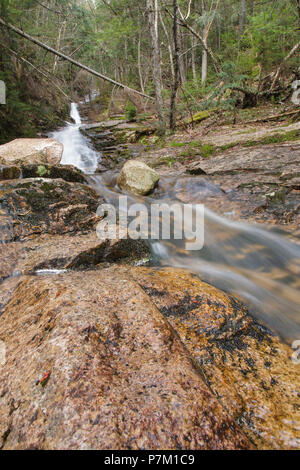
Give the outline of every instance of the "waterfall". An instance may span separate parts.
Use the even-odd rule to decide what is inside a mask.
[[[72,165],[78,168],[87,174],[93,174],[96,170],[102,156],[92,148],[88,138],[83,135],[80,131],[80,127],[82,122],[77,103],[72,103],[71,106],[70,116],[74,121],[76,123],[67,123],[66,127],[50,134],[51,137],[63,144],[64,148],[61,164],[68,165]]]

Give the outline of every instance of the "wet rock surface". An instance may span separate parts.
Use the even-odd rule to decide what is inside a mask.
[[[103,172],[107,170],[112,170],[121,168],[124,163],[128,160],[138,157],[145,147],[138,141],[145,136],[152,135],[156,130],[147,123],[143,124],[118,119],[95,123],[83,125],[80,131],[91,140],[95,148],[102,152],[102,158],[98,168],[98,172]]]
[[[53,139],[17,139],[6,144],[0,146],[0,165],[5,166],[23,164],[47,164],[54,165],[59,164],[62,157],[63,149],[63,145]]]
[[[182,158],[169,152],[168,158],[163,156],[159,158],[165,163],[157,168],[161,176],[157,194],[165,198],[169,190],[173,196],[186,203],[203,203],[215,212],[237,220],[243,220],[280,226],[287,229],[291,232],[299,233],[300,217],[300,188],[299,181],[300,147],[299,141],[268,145],[260,145],[243,148],[238,146],[231,149],[219,151],[209,157],[204,157],[192,155]],[[209,190],[206,198],[203,190],[197,190],[200,180],[203,187],[216,187],[214,198]],[[141,159],[151,166],[151,157],[142,155]],[[157,160],[157,155],[152,155],[152,159]],[[166,166],[166,160],[173,163]]]
[[[29,274],[37,271],[52,270],[85,270],[106,262],[112,263],[117,262],[132,264],[138,263],[144,260],[145,264],[151,257],[150,250],[146,243],[139,240],[135,241],[131,240],[99,240],[95,231],[86,234],[60,235],[44,235],[32,237],[22,242],[11,242],[0,248],[0,252],[2,256],[0,264],[0,279],[5,279],[11,275]]]
[[[201,161],[201,166],[208,176],[210,180],[222,188],[233,203],[240,201],[243,218],[249,218],[258,221],[285,224],[300,224],[300,185],[298,179],[300,160],[300,146],[299,142],[241,149],[233,149],[224,154]]]
[[[211,286],[201,282],[198,278],[186,272],[169,269],[152,271],[144,269],[131,270],[130,274],[139,284],[178,334],[183,344],[200,368],[207,384],[218,398],[223,406],[240,426],[248,437],[258,448],[271,449],[297,449],[300,445],[300,416],[299,411],[300,399],[299,395],[300,377],[299,365],[294,364],[291,358],[293,351],[253,318],[239,302]]]
[[[80,183],[72,183],[59,179],[28,178],[19,180],[3,181],[0,185],[0,222],[2,243],[0,245],[0,279],[4,279],[16,273],[26,273],[44,269],[85,269],[106,261],[114,262],[121,259],[133,262],[150,257],[149,248],[143,241],[99,239],[96,232],[97,225],[102,219],[96,215],[98,206],[103,200],[94,190]]]
[[[93,227],[97,219],[96,214],[97,207],[101,200],[97,194],[88,186],[78,183],[69,183],[61,179],[35,178],[4,181],[0,183],[0,202],[1,214],[5,220],[11,218],[11,224],[6,231],[7,241],[21,240],[31,235],[44,233],[55,234],[61,234],[79,232],[83,232]]]

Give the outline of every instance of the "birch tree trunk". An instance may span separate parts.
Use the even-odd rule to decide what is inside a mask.
[[[63,32],[64,28],[65,30],[66,23],[63,21],[62,25],[59,27],[57,40],[56,43],[56,48],[59,52],[61,44],[61,39]],[[56,54],[54,57],[53,69],[53,73],[55,73],[58,62],[58,57]]]
[[[208,45],[208,40],[209,34],[213,24],[215,16],[220,4],[220,0],[216,0],[215,6],[213,1],[212,3],[209,12],[213,14],[211,19],[205,26],[203,32],[203,42],[202,65],[202,85],[205,85],[207,80],[208,55],[209,50]],[[204,15],[206,12],[206,3],[202,0],[202,14]],[[213,55],[210,56],[214,59]],[[214,6],[214,10],[213,9]]]
[[[202,77],[201,82],[203,86],[205,86],[207,79],[207,72],[208,62],[207,47],[208,43],[207,41],[209,33],[209,28],[208,24],[206,24],[203,29],[203,39],[205,47],[203,48],[202,53]],[[206,14],[206,9],[204,0],[202,0],[202,15]]]
[[[138,45],[138,68],[140,83],[141,89],[143,93],[145,92],[143,78],[142,74],[141,61],[141,38],[139,38]]]
[[[179,64],[180,79],[182,86],[186,82],[185,65],[184,60],[184,56],[181,54],[180,53],[178,58]],[[182,52],[183,51],[182,42],[182,38],[181,31],[177,31],[177,36],[178,50]]]
[[[168,31],[163,19],[161,12],[159,16],[160,18],[161,24],[163,28],[168,44],[168,48],[170,60],[170,65],[171,69],[172,79],[174,80],[175,73],[174,71],[174,67],[173,52],[171,43]]]
[[[206,49],[203,49],[202,54],[202,85],[205,85],[207,80],[207,68],[208,62],[207,57],[207,53]]]
[[[173,29],[174,51],[174,78],[172,92],[171,100],[170,115],[170,129],[174,131],[176,126],[176,102],[177,94],[179,83],[179,53],[178,30],[178,5],[177,0],[173,0]]]
[[[166,124],[165,120],[164,107],[162,95],[162,81],[161,62],[159,41],[158,24],[159,13],[158,10],[158,0],[147,0],[147,7],[149,24],[151,40],[152,56],[152,63],[153,77],[155,89],[155,94],[158,117],[161,124],[162,130],[165,130]]]
[[[196,85],[197,81],[197,77],[196,62],[196,50],[195,52],[196,46],[196,42],[194,36],[192,36],[191,39],[191,44],[192,48],[191,52],[192,68],[193,80],[195,83]]]

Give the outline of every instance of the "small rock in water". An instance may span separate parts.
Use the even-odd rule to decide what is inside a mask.
[[[118,180],[118,184],[121,189],[128,191],[136,195],[147,195],[154,189],[160,178],[159,174],[144,163],[136,160],[131,160],[126,163],[123,168],[119,176]]]

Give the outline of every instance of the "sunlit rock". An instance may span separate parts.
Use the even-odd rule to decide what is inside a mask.
[[[124,166],[119,176],[118,180],[118,184],[120,188],[124,190],[132,193],[136,195],[147,195],[154,189],[160,178],[159,174],[144,163],[136,160],[129,160]]]
[[[7,166],[21,164],[53,164],[51,165],[59,164],[62,157],[63,149],[63,145],[55,140],[46,138],[44,139],[17,139],[0,146],[0,165]]]
[[[52,276],[29,276],[22,278],[9,303],[5,308],[0,321],[0,338],[6,345],[6,364],[1,368],[0,395],[0,449],[123,449],[127,450],[150,449],[252,449],[252,444],[209,388],[200,370],[174,330],[138,284],[121,267],[120,270],[105,269],[98,271],[65,273]]]

